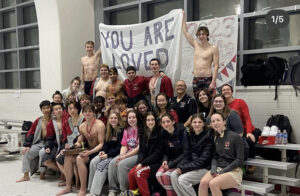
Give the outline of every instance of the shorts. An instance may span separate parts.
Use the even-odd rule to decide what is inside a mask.
[[[193,92],[195,96],[196,99],[196,95],[200,89],[208,89],[210,84],[211,84],[212,80],[212,77],[194,77],[193,80]]]
[[[61,154],[59,154],[56,158],[56,163],[57,161],[60,165],[64,165],[64,161],[65,155]]]
[[[93,81],[85,81],[84,84],[84,90],[86,95],[90,95],[90,91]]]
[[[44,166],[43,163],[44,165],[44,162],[50,159],[51,161],[55,161],[57,153],[57,147],[53,147],[50,152],[51,153],[45,153],[45,154],[42,158],[41,162],[41,166]]]
[[[242,168],[237,167],[239,168],[236,168],[229,172],[225,172],[232,176],[238,185],[241,185],[242,181],[243,173],[241,169]],[[217,172],[221,171],[223,169],[219,167],[217,168]]]

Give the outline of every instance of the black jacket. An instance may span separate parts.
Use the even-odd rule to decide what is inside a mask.
[[[160,131],[159,129],[155,129],[148,140],[147,142],[145,139],[144,134],[140,134],[140,143],[138,157],[138,163],[142,164],[142,166],[150,166],[151,171],[156,171],[161,166],[162,162],[162,158],[163,154],[162,150],[163,146],[161,142],[161,136]]]
[[[178,102],[177,101],[177,96],[170,99],[170,107],[177,112],[179,121],[177,122],[181,123],[185,123],[191,115],[197,113],[197,105],[195,99],[190,97],[189,95],[185,94],[183,98]]]
[[[214,145],[213,138],[207,129],[204,129],[199,135],[195,135],[194,132],[189,133],[189,145],[190,143],[189,151],[189,155],[186,157],[184,159],[177,167],[181,169],[182,173],[188,172],[193,170],[202,169],[210,169],[211,159],[212,161],[213,149]]]
[[[112,132],[113,130],[112,136],[112,140],[110,141],[105,142],[103,146],[101,151],[104,151],[107,155],[108,158],[111,157],[113,158],[120,154],[121,142],[123,135],[123,133],[124,129],[122,128],[118,133],[117,135],[113,129]]]
[[[184,125],[179,123],[174,125],[174,130],[173,134],[168,133],[166,130],[163,130],[163,144],[164,156],[163,160],[168,162],[168,166],[171,170],[171,168],[176,168],[178,163],[180,163],[184,158],[184,157],[188,156],[189,146],[188,137]]]

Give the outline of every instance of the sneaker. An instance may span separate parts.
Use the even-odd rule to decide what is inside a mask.
[[[263,130],[261,134],[261,136],[269,136],[270,134],[270,127],[266,126],[265,127],[264,125]]]
[[[109,191],[109,192],[108,196],[117,196],[117,193],[113,191]]]
[[[140,195],[139,190],[138,188],[134,190],[128,190],[127,194],[128,193],[127,195],[130,196],[135,196]]]
[[[276,136],[278,133],[278,127],[274,125],[270,128],[270,136]]]

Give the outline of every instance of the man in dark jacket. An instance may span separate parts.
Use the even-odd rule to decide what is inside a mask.
[[[25,175],[20,179],[15,182],[18,182],[16,183],[30,180],[29,173],[33,174],[38,168],[39,164],[39,151],[44,148],[44,141],[46,134],[46,127],[47,123],[51,120],[51,108],[50,101],[46,100],[44,100],[39,104],[42,114],[43,112],[43,116],[36,119],[32,125],[26,136],[23,146],[24,146],[23,150],[21,152],[23,156],[22,161],[22,171]],[[42,171],[40,176],[42,179],[44,174]]]

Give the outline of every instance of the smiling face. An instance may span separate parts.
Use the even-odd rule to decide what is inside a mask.
[[[75,89],[79,89],[80,85],[80,81],[76,80],[74,80],[72,84],[72,87],[75,91]]]
[[[113,82],[115,82],[117,80],[118,76],[118,74],[113,72],[110,72],[109,75],[110,80]]]
[[[159,72],[160,66],[158,61],[156,60],[152,60],[150,63],[150,68],[152,72],[157,73]]]
[[[110,115],[108,119],[109,124],[114,128],[118,125],[118,118],[116,114],[114,113],[110,114]]]
[[[107,97],[107,101],[109,105],[115,105],[115,97],[116,96],[112,95]]]
[[[165,96],[161,95],[160,94],[157,98],[157,105],[161,110],[166,108],[167,104],[167,100]]]
[[[68,106],[68,112],[70,116],[77,116],[78,114],[78,109],[73,105],[75,104],[71,104],[69,105]]]
[[[152,115],[148,115],[146,118],[146,125],[149,129],[150,130],[152,131],[155,126],[155,117]]]
[[[164,129],[169,132],[173,132],[172,131],[174,128],[174,123],[176,123],[167,116],[165,116],[161,119],[161,123],[163,128]]]
[[[94,46],[91,44],[86,44],[85,47],[86,52],[89,53],[93,53],[94,49]]]
[[[109,75],[109,71],[107,67],[101,67],[100,70],[100,76],[104,78],[107,78]]]
[[[215,108],[216,111],[222,112],[225,106],[225,103],[222,97],[217,97],[213,100],[213,104],[212,102],[214,108]]]
[[[203,104],[208,102],[208,97],[206,93],[205,94],[205,90],[204,92],[203,90],[199,92],[199,98],[198,96],[199,102]]]
[[[225,130],[226,122],[226,120],[225,122],[220,114],[213,114],[211,117],[211,123],[210,123],[212,127],[215,131],[221,132]]]
[[[55,94],[53,97],[53,102],[57,103],[61,103],[62,102],[62,98],[59,94]]]
[[[206,33],[206,31],[205,33],[202,29],[197,35],[197,39],[198,38],[200,42],[205,42],[206,41],[207,42],[208,41],[208,37]]]
[[[49,105],[45,105],[47,106],[43,106],[41,109],[42,114],[43,112],[43,115],[48,116],[51,114],[51,107]]]
[[[127,117],[127,120],[128,124],[132,127],[136,127],[137,125],[137,118],[135,113],[134,112],[130,112]]]
[[[232,98],[233,93],[230,86],[226,85],[225,84],[222,88],[222,95],[224,95],[226,99],[231,98]]]
[[[181,80],[177,82],[176,85],[176,93],[182,95],[180,94],[184,94],[186,90],[186,85],[184,81]]]
[[[60,105],[54,105],[53,108],[53,113],[55,117],[59,119],[60,118],[62,117],[63,109],[62,111],[62,106]]]
[[[129,81],[135,80],[134,79],[136,76],[136,72],[132,70],[130,70],[126,73],[127,75]]]
[[[198,133],[202,131],[204,126],[204,123],[201,118],[196,117],[196,118],[193,119],[191,123],[191,125],[193,129],[196,133]]]
[[[87,110],[83,111],[83,115],[84,117],[87,121],[93,118],[94,118],[95,114],[94,113],[91,109],[85,109]]]

